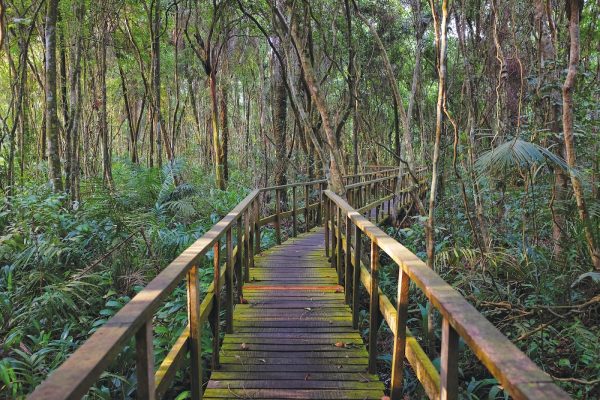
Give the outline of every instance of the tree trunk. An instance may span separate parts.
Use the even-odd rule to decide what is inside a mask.
[[[274,185],[283,185],[287,184],[286,171],[287,166],[286,151],[287,105],[287,95],[284,80],[284,67],[275,56],[271,56],[272,74],[272,100],[273,136],[275,144]],[[281,55],[282,51],[281,39],[275,39],[274,43]],[[282,203],[286,204],[286,200],[282,198]]]
[[[216,86],[216,73],[211,69],[209,73],[209,85],[211,100],[211,115],[212,137],[214,152],[215,176],[217,189],[225,190],[226,186],[222,162],[223,158],[222,152],[223,150],[219,132],[218,119],[219,113]]]
[[[345,196],[345,187],[343,181],[343,177],[345,174],[343,160],[334,129],[333,129],[327,107],[312,65],[306,52],[306,47],[303,46],[303,40],[299,37],[296,23],[293,21],[289,30],[291,35],[292,42],[298,51],[297,52],[302,69],[302,75],[306,83],[312,99],[321,118],[322,128],[325,133],[325,140],[327,144],[330,155],[330,163],[328,181],[332,190],[341,196]],[[280,20],[284,23],[286,22],[280,13]]]
[[[575,88],[576,77],[580,54],[580,46],[579,27],[580,21],[579,0],[568,0],[567,7],[569,18],[569,29],[570,43],[568,72],[562,88],[563,106],[563,127],[565,146],[566,160],[570,168],[570,176],[580,218],[582,222],[588,248],[594,269],[600,271],[600,249],[595,238],[585,200],[584,189],[578,177],[574,172],[576,164],[576,157],[574,143],[573,127],[574,123],[573,118],[573,92]]]
[[[75,186],[78,181],[76,177],[79,173],[76,159],[78,151],[77,147],[79,142],[78,139],[80,124],[81,110],[81,86],[80,82],[81,70],[82,37],[83,21],[85,10],[83,1],[78,0],[73,3],[73,12],[76,19],[74,28],[72,48],[73,52],[71,59],[72,63],[69,76],[69,98],[70,106],[67,126],[65,130],[66,154],[65,161],[66,181],[66,187],[72,202],[77,200],[76,194],[78,191]]]
[[[228,111],[228,88],[226,83],[224,83],[222,78],[221,83],[220,110],[220,123],[222,142],[221,151],[219,157],[220,158],[219,162],[223,169],[223,178],[226,183],[229,179],[228,160],[229,134]]]
[[[99,117],[99,127],[102,146],[102,156],[103,178],[105,183],[109,190],[113,191],[113,183],[111,157],[111,143],[107,118],[107,94],[106,79],[107,67],[106,63],[107,53],[107,42],[108,40],[106,15],[103,15],[102,29],[99,35],[101,39],[99,44],[99,76],[100,94]]]
[[[447,0],[443,0],[441,8],[442,14],[442,18],[438,33],[436,11],[432,2],[432,11],[436,28],[436,44],[438,44],[438,96],[436,112],[436,125],[434,147],[432,163],[432,173],[428,209],[428,216],[425,227],[426,241],[427,266],[433,269],[435,260],[435,209],[439,177],[438,166],[440,155],[440,146],[443,127],[443,114],[445,105],[446,57],[446,46],[447,18],[448,13],[447,6]],[[432,314],[429,312],[429,323],[428,327],[429,345],[430,353],[434,350],[433,321]]]
[[[57,113],[57,82],[56,49],[56,28],[58,5],[58,0],[48,0],[47,5],[45,32],[46,61],[45,66],[46,108],[46,133],[49,171],[49,179],[53,191],[58,192],[63,191],[63,184],[61,174],[61,167],[59,149],[59,123]]]
[[[162,167],[162,118],[161,114],[160,71],[160,1],[156,0],[154,2],[154,9],[152,15],[152,47],[151,51],[152,61],[152,82],[154,102],[154,114],[153,129],[156,140],[157,158],[158,166]]]

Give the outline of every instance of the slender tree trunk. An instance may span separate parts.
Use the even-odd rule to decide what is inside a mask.
[[[61,167],[59,149],[59,123],[57,113],[57,82],[56,49],[56,27],[58,7],[58,0],[47,0],[47,9],[45,31],[45,36],[46,58],[45,62],[46,114],[46,134],[48,154],[49,178],[53,191],[58,192],[63,191],[63,184],[61,174]]]
[[[222,163],[223,159],[222,152],[222,146],[219,132],[218,119],[219,115],[217,94],[216,87],[216,74],[212,68],[209,73],[209,85],[211,100],[211,115],[212,137],[214,152],[214,160],[215,170],[216,186],[221,190],[225,190],[226,186],[226,183],[224,175],[224,167]]]
[[[154,0],[154,9],[152,15],[152,47],[151,51],[152,61],[152,81],[154,101],[153,125],[154,135],[156,139],[157,159],[159,167],[162,166],[162,119],[161,115],[160,70],[160,0]]]
[[[284,70],[285,66],[280,64],[279,60],[274,56],[271,57],[272,71],[272,99],[273,135],[275,147],[274,181],[275,185],[284,185],[287,183],[286,172],[287,167],[286,150],[287,106],[287,95],[284,80]],[[276,38],[274,42],[280,53],[282,53],[281,39]],[[286,200],[282,198],[282,203],[286,204]]]
[[[76,161],[81,112],[81,85],[80,81],[81,71],[82,35],[83,25],[83,21],[85,10],[83,1],[78,0],[73,3],[73,12],[76,19],[73,35],[73,41],[72,46],[73,50],[71,59],[72,63],[69,76],[69,98],[70,106],[67,126],[65,130],[66,154],[65,161],[66,181],[66,187],[70,195],[72,203],[76,200],[77,189],[75,187],[77,180],[75,176],[79,174]]]
[[[432,12],[434,16],[434,21],[436,33],[436,42],[438,49],[438,96],[436,112],[436,125],[434,147],[432,163],[432,173],[428,209],[428,216],[425,227],[426,239],[427,266],[433,269],[435,260],[435,210],[438,187],[439,175],[438,166],[440,155],[440,148],[443,125],[443,120],[445,103],[446,65],[446,51],[447,45],[446,41],[448,9],[447,0],[442,0],[441,8],[442,16],[440,26],[438,31],[435,6],[433,0],[431,0]],[[429,330],[428,334],[429,338],[429,347],[431,353],[434,348],[433,323],[433,318],[432,313],[429,313]]]
[[[297,53],[302,69],[302,74],[307,85],[312,99],[320,115],[323,129],[325,133],[325,138],[330,155],[330,164],[328,180],[332,190],[340,195],[345,196],[345,187],[343,183],[343,177],[345,174],[343,160],[336,136],[330,118],[326,104],[312,65],[306,52],[306,48],[298,34],[297,26],[294,21],[289,30],[292,41],[298,50]],[[282,15],[280,13],[280,22],[285,23]]]
[[[579,5],[579,0],[568,0],[569,28],[570,43],[568,72],[562,88],[563,106],[563,128],[567,163],[571,169],[570,176],[580,218],[582,222],[587,243],[588,248],[594,269],[600,270],[600,249],[597,243],[591,223],[585,200],[584,189],[578,177],[574,172],[576,164],[576,157],[574,143],[573,127],[574,123],[573,112],[574,105],[573,100],[573,94],[575,87],[577,68],[579,64],[580,50],[579,26],[580,22]]]
[[[101,40],[99,44],[99,75],[100,95],[99,116],[100,133],[102,144],[102,157],[103,177],[105,185],[112,191],[113,189],[113,183],[111,157],[111,143],[107,117],[107,92],[106,81],[107,67],[106,63],[107,55],[107,42],[108,40],[106,15],[103,15],[103,28],[99,34]]]
[[[229,178],[228,160],[229,140],[229,132],[228,109],[228,87],[226,82],[221,81],[220,111],[220,124],[222,141],[221,150],[219,157],[220,158],[219,162],[223,169],[223,178],[226,183]]]

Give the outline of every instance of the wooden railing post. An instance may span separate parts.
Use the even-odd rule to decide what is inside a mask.
[[[310,201],[309,196],[309,187],[308,183],[305,187],[304,193],[305,199],[305,205],[304,216],[306,225],[305,228],[305,232],[308,232],[310,229],[310,218],[309,205]]]
[[[330,261],[332,269],[337,267],[337,259],[336,261],[337,251],[336,247],[337,243],[337,236],[336,229],[335,218],[337,214],[337,207],[333,201],[330,204],[330,220],[331,228],[330,226],[331,234],[331,246]]]
[[[336,259],[336,268],[338,276],[338,284],[341,285],[343,284],[343,275],[344,269],[343,271],[342,265],[344,261],[343,255],[342,236],[342,208],[337,206],[337,213],[336,246],[337,250]]]
[[[242,237],[244,252],[244,257],[242,262],[243,268],[243,274],[249,276],[249,271],[250,265],[253,261],[252,253],[253,251],[252,241],[253,233],[251,232],[252,228],[252,223],[251,219],[252,213],[249,209],[245,212],[244,216],[243,239]],[[237,283],[241,286],[238,288],[239,292],[239,297],[243,299],[243,284],[241,280]]]
[[[237,285],[238,298],[236,303],[240,303],[241,298],[243,298],[243,287],[242,276],[244,268],[244,264],[245,256],[247,256],[247,249],[245,245],[247,238],[247,234],[242,230],[247,226],[244,222],[244,220],[247,224],[247,212],[238,218],[236,231],[237,235],[237,250],[235,264],[235,278]]]
[[[374,374],[377,372],[377,337],[379,325],[379,292],[378,277],[379,255],[379,248],[375,240],[371,240],[370,271],[371,275],[370,300],[370,314],[369,337],[369,365],[368,367],[369,373]]]
[[[354,226],[354,239],[355,243],[354,248],[354,265],[353,272],[352,295],[352,321],[353,329],[358,329],[359,305],[360,300],[359,297],[360,293],[359,288],[360,288],[361,254],[362,249],[361,236],[362,232],[358,226]]]
[[[213,265],[214,269],[214,279],[213,283],[214,289],[214,302],[209,319],[211,324],[213,337],[212,346],[212,369],[215,370],[219,368],[219,350],[220,328],[220,323],[219,319],[220,313],[220,284],[219,280],[220,272],[220,241],[218,240],[215,244],[213,249],[214,255]]]
[[[260,254],[261,250],[261,243],[260,224],[259,226],[260,220],[260,208],[259,199],[258,196],[255,202],[254,219],[254,227],[255,237],[254,241],[255,241],[254,245],[255,247],[254,254]],[[247,280],[250,277],[246,277]]]
[[[329,257],[329,202],[328,197],[324,197],[323,199],[324,219],[324,226],[325,248],[325,253],[326,257]]]
[[[400,267],[399,272],[397,295],[397,306],[396,333],[394,340],[392,363],[391,390],[391,400],[402,400],[403,377],[406,342],[406,324],[408,313],[409,291],[409,277]]]
[[[199,320],[200,318],[200,294],[198,272],[198,267],[194,264],[187,274],[187,299],[188,321],[190,329],[189,336],[189,340],[190,362],[191,366],[190,371],[191,399],[198,400],[202,398],[202,370],[201,347],[201,328]]]
[[[293,233],[293,237],[297,237],[297,220],[296,209],[297,205],[296,192],[296,186],[292,186],[292,215]]]
[[[316,225],[321,224],[323,221],[323,213],[324,211],[322,205],[323,207],[324,187],[324,183],[319,183],[319,201],[320,205],[317,210],[317,220]]]
[[[282,243],[280,222],[281,204],[280,189],[275,189],[275,198],[276,204],[275,211],[276,215],[275,219],[276,241],[279,246]]]
[[[351,272],[352,270],[351,255],[351,232],[352,222],[350,218],[346,214],[345,223],[345,244],[346,242],[345,261],[344,283],[345,291],[344,289],[345,297],[345,303],[350,305],[351,299],[351,291],[350,289],[353,276]]]
[[[136,398],[141,399],[155,399],[155,385],[154,362],[153,337],[152,317],[150,316],[150,320],[146,321],[139,329],[136,333],[135,337],[136,357],[136,369],[137,383]]]
[[[458,355],[459,335],[451,325],[448,320],[444,317],[442,325],[441,364],[441,372],[440,376],[441,382],[441,400],[454,400],[458,398]]]
[[[225,275],[226,297],[226,333],[233,333],[233,313],[234,295],[233,291],[234,283],[234,266],[233,251],[232,228],[229,228],[226,233],[226,252],[227,254]],[[238,245],[238,254],[241,254],[241,249]]]

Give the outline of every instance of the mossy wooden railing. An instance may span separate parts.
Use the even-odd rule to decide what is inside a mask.
[[[210,324],[213,338],[219,338],[221,306],[224,299],[225,330],[233,333],[233,306],[243,298],[243,282],[249,278],[249,268],[253,267],[254,253],[260,252],[261,228],[269,224],[274,224],[278,243],[282,240],[281,223],[287,218],[292,220],[292,237],[296,234],[299,225],[303,223],[305,231],[322,222],[323,192],[326,180],[313,181],[254,190],[230,212],[165,268],[114,316],[101,327],[41,384],[29,395],[29,399],[78,399],[85,395],[130,341],[135,338],[135,356],[137,384],[136,397],[142,399],[160,398],[167,392],[186,356],[190,355],[190,393],[194,400],[202,397],[201,331],[206,321]],[[184,281],[187,288],[187,302],[188,324],[156,371],[153,344],[153,316],[172,291]],[[390,191],[397,179],[397,169],[379,169],[371,172],[343,177],[346,183],[352,183],[352,188],[370,187],[382,194],[384,184]],[[198,270],[202,260],[212,249],[213,255],[214,279],[202,300]],[[212,340],[212,369],[219,367],[219,340]],[[299,207],[296,196],[300,192],[304,197],[304,205]],[[275,192],[274,200],[264,195]]]
[[[332,266],[336,268],[340,282],[345,285],[346,301],[352,307],[354,327],[358,327],[359,297],[359,285],[363,285],[369,294],[370,327],[369,332],[369,373],[376,373],[377,347],[377,337],[381,314],[395,336],[392,358],[391,399],[401,399],[405,357],[410,364],[428,396],[433,399],[456,399],[458,395],[459,338],[463,339],[466,344],[508,393],[515,399],[569,399],[568,395],[552,382],[551,377],[543,372],[455,290],[442,279],[414,254],[363,216],[362,212],[372,209],[372,204],[365,204],[365,186],[357,186],[354,191],[351,184],[347,189],[348,198],[358,209],[352,208],[348,202],[331,191],[324,191],[325,229],[326,253],[331,256]],[[410,280],[420,289],[442,316],[441,366],[439,374],[408,329],[407,324]],[[379,287],[378,271],[380,250],[384,252],[399,266],[397,301],[395,308]],[[369,243],[368,262],[363,262],[363,238]]]

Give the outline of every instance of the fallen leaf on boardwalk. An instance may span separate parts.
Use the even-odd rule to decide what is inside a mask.
[[[390,400],[392,399],[388,396],[383,396],[382,395],[381,400]]]
[[[249,346],[245,343],[242,343],[240,346],[241,350],[245,350],[243,351],[249,350]]]
[[[343,289],[341,288],[337,288],[335,291],[335,293],[343,293]]]
[[[242,297],[241,299],[240,297],[240,304],[248,304],[248,300]]]
[[[346,347],[346,343],[342,342],[337,342],[336,341],[335,346],[339,348],[344,348]]]
[[[305,310],[310,311],[313,309],[309,307],[306,307]]]
[[[310,379],[311,375],[310,374],[306,374],[305,378],[303,379],[306,381],[308,381]]]
[[[263,359],[258,360],[263,363],[266,363],[266,361],[267,360]]]

